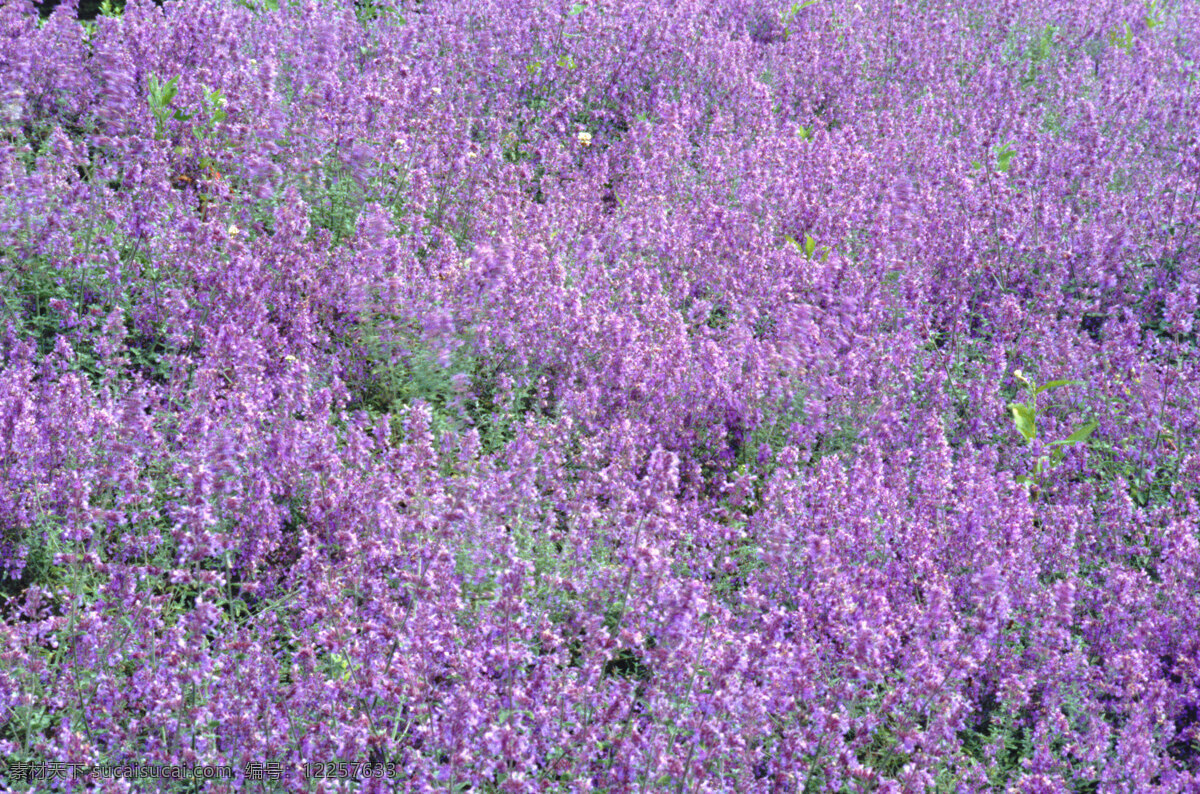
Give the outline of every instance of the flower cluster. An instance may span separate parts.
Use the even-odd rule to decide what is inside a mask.
[[[1200,356],[1197,349],[1200,134],[1191,100],[1200,54],[1200,7],[1183,3],[798,2],[402,2],[398,0],[132,0],[82,24],[71,1],[40,17],[32,0],[0,1],[0,778],[15,791],[138,791],[131,778],[24,774],[53,765],[229,768],[206,791],[369,791],[1186,791],[1200,787]]]

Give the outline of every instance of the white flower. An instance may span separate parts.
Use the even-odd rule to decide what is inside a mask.
[[[592,136],[590,132],[582,131],[577,134],[577,138],[580,144],[584,146],[590,146],[592,140]]]

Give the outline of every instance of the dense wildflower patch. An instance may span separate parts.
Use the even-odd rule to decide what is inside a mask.
[[[42,16],[29,0],[2,0],[0,29],[0,776],[11,791],[142,791],[129,769],[208,770],[211,780],[152,781],[164,791],[1189,791],[1200,787],[1200,459],[1197,448],[1200,130],[1195,104],[1200,6],[1184,2],[578,2],[251,0],[130,1],[82,23],[71,0]]]

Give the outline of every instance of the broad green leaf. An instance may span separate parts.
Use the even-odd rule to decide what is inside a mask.
[[[1012,156],[1016,153],[1011,147],[1010,144],[1006,144],[997,154],[997,167],[999,171],[1006,172],[1009,170]]]
[[[1035,391],[1035,395],[1038,394],[1067,385],[1083,385],[1083,381],[1071,380],[1053,380],[1039,386]]]
[[[1098,421],[1092,421],[1080,427],[1066,439],[1066,443],[1073,444],[1084,442],[1091,436],[1098,426]]]
[[[1019,403],[1013,403],[1009,406],[1013,415],[1014,423],[1019,432],[1029,441],[1033,441],[1036,436],[1035,414],[1033,409],[1027,405]]]
[[[176,76],[169,80],[166,84],[161,87],[159,98],[160,104],[165,105],[170,104],[176,95],[178,90],[177,83],[180,76]]]
[[[815,250],[816,244],[814,238],[807,234],[805,235],[804,252],[807,258],[811,258]]]
[[[578,15],[582,13],[586,10],[585,6],[581,4],[574,4],[571,8],[568,13],[570,16],[574,16]]]
[[[808,7],[816,4],[823,0],[806,0],[803,2],[794,2],[788,12],[783,15],[783,18],[785,22],[796,18],[800,11]]]
[[[349,661],[348,657],[335,653],[330,658],[330,666],[335,677],[346,682],[350,678]]]

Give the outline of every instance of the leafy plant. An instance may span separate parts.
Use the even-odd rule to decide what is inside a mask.
[[[279,4],[278,0],[236,0],[238,5],[251,11],[257,14],[279,11]]]
[[[783,25],[783,37],[784,41],[788,40],[791,36],[792,28],[796,21],[801,11],[822,1],[823,0],[801,0],[803,1],[793,3],[787,11],[781,14],[781,21]]]
[[[464,432],[472,427],[478,430],[483,451],[490,454],[503,449],[515,436],[515,429],[527,414],[550,411],[537,396],[546,387],[540,371],[518,369],[502,355],[487,361],[465,352],[466,346],[449,345],[450,351],[439,353],[412,325],[384,317],[358,324],[344,341],[352,345],[345,354],[353,363],[347,382],[351,396],[350,410],[364,410],[375,415],[392,414],[395,420],[408,407],[422,401],[431,408],[434,438],[448,432]]]
[[[784,239],[789,248],[799,253],[803,253],[807,259],[813,259],[816,249],[817,244],[814,238],[807,234],[804,235],[804,240],[802,244],[789,234],[785,234]],[[827,247],[822,250],[822,262],[827,261],[831,249]]]
[[[16,530],[15,537],[10,539],[8,532],[1,541],[16,558],[25,557],[19,576],[10,568],[0,573],[0,597],[6,600],[18,598],[27,588],[36,586],[49,591],[54,590],[61,580],[61,570],[54,565],[54,556],[65,549],[61,541],[59,524],[50,518],[43,518],[32,528],[26,531]]]
[[[177,156],[187,156],[190,148],[181,141],[184,137],[198,144],[207,144],[210,150],[217,133],[217,127],[228,118],[226,108],[228,101],[220,89],[204,87],[199,112],[189,112],[173,106],[173,102],[178,93],[178,75],[162,83],[157,76],[151,74],[148,78],[148,103],[155,120],[155,140],[166,138],[168,121],[172,119],[185,125],[174,150]],[[200,155],[198,159],[200,170],[217,179],[221,178],[216,157],[211,152]],[[187,124],[197,118],[198,124]]]
[[[1016,370],[1013,375],[1027,386],[1028,402],[1014,402],[1009,404],[1015,427],[1029,444],[1033,444],[1037,439],[1037,398],[1040,394],[1069,385],[1083,385],[1082,381],[1064,380],[1055,380],[1039,385],[1030,380],[1021,370]],[[1082,425],[1065,439],[1054,441],[1048,444],[1054,449],[1049,456],[1041,456],[1037,459],[1033,476],[1021,475],[1015,480],[1030,486],[1035,493],[1040,490],[1044,474],[1050,466],[1060,464],[1064,454],[1063,446],[1086,443],[1098,425],[1097,420]]]
[[[1001,145],[994,153],[996,163],[995,167],[998,172],[1007,173],[1011,166],[1012,157],[1017,153],[1010,140]],[[977,160],[972,162],[972,168],[977,171],[983,169],[983,164]]]
[[[1127,21],[1122,26],[1115,28],[1109,33],[1108,42],[1128,54],[1132,53],[1135,37],[1134,32]],[[1164,25],[1166,21],[1163,17],[1164,10],[1158,6],[1158,0],[1152,0],[1146,6],[1146,15],[1143,19],[1147,30],[1153,30]]]
[[[156,123],[155,139],[160,140],[164,138],[166,121],[172,117],[180,121],[184,121],[192,117],[180,109],[176,109],[172,112],[171,104],[178,92],[178,75],[163,83],[156,75],[150,74],[148,78],[148,102]]]

